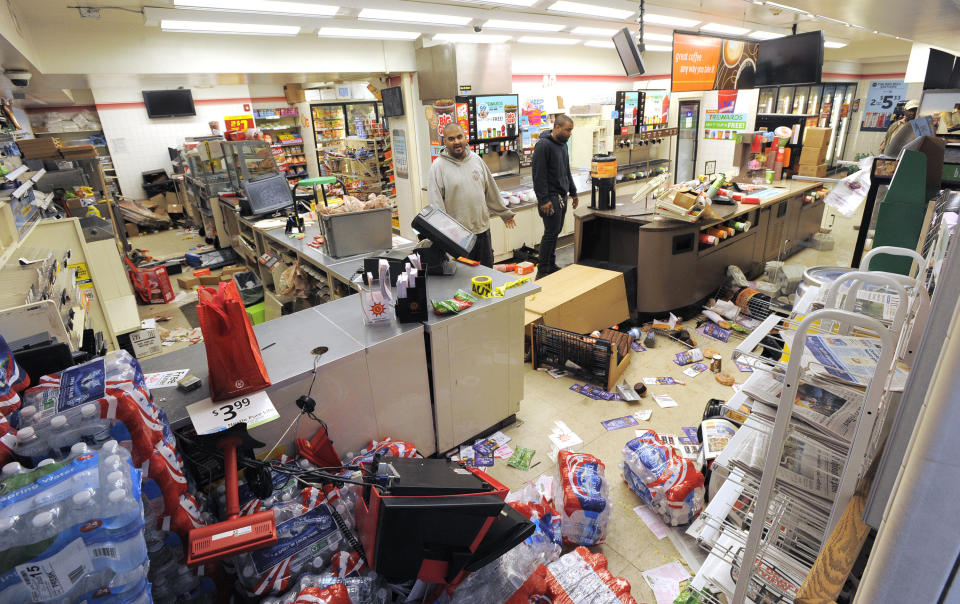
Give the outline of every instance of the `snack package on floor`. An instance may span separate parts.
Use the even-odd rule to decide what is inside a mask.
[[[605,466],[600,459],[590,454],[567,451],[559,451],[557,459],[558,475],[554,481],[554,506],[559,510],[561,517],[563,544],[596,545],[604,542],[610,511],[607,498],[608,488],[604,475]]]
[[[636,604],[636,600],[631,596],[631,584],[625,579],[613,576],[607,569],[607,561],[603,554],[592,554],[585,547],[580,546],[551,563],[539,566],[506,602],[508,604],[527,604],[531,602],[550,602],[554,604],[580,604],[586,602],[593,604]]]
[[[281,593],[288,590],[303,573],[317,573],[326,567],[333,555],[341,548],[342,536],[326,503],[321,503],[310,510],[297,501],[276,504],[272,509],[276,518],[278,540],[274,545],[249,552],[237,557],[238,578],[241,584],[255,597]]]
[[[133,468],[126,452],[117,445],[115,452],[92,452],[61,462],[54,462],[30,471],[8,472],[0,484],[0,537],[0,602],[22,602],[81,601],[95,594],[121,601],[134,601],[146,583],[148,562],[140,494],[140,472]]]
[[[679,455],[672,446],[665,444],[653,430],[644,430],[642,434],[628,442],[623,449],[623,475],[630,489],[634,492],[669,525],[675,526],[689,523],[701,513],[704,503],[704,477],[697,469],[694,462]]]
[[[0,415],[7,416],[19,409],[21,405],[20,393],[30,385],[30,379],[28,374],[24,372],[15,359],[11,350],[2,336],[0,336]]]

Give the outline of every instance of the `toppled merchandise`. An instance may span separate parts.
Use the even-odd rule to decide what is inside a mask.
[[[636,600],[632,597],[630,583],[625,579],[613,576],[606,568],[606,558],[601,554],[593,554],[581,546],[548,565],[540,565],[511,597],[506,604],[526,604],[530,602],[550,602],[554,604],[579,604],[585,602],[600,604],[636,604]]]
[[[635,493],[668,524],[674,526],[688,523],[698,516],[703,509],[704,499],[704,478],[691,460],[684,458],[661,440],[657,433],[651,430],[643,430],[641,434],[627,443],[623,450],[623,475],[630,489]]]
[[[557,455],[558,476],[554,479],[554,500],[561,516],[563,542],[567,544],[586,545],[596,545],[604,542],[610,513],[610,504],[608,500],[608,487],[604,474],[605,466],[599,458],[589,454],[560,450]]]

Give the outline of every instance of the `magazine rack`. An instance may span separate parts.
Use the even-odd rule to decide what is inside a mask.
[[[710,591],[721,591],[736,604],[749,601],[792,601],[847,504],[876,450],[885,415],[904,373],[895,371],[899,362],[911,359],[929,308],[928,259],[908,249],[878,248],[863,258],[865,268],[873,255],[888,254],[914,258],[918,269],[916,278],[854,269],[832,284],[823,297],[823,309],[787,318],[772,314],[737,347],[733,359],[752,358],[756,376],[747,381],[773,378],[783,383],[777,399],[763,404],[753,403],[753,410],[725,450],[714,462],[714,475],[727,478],[713,493],[709,506],[687,531],[711,552],[693,583],[707,602],[720,602]],[[872,341],[875,368],[857,374],[831,352],[830,345],[840,345],[845,337]],[[881,317],[867,316],[858,294],[882,289],[888,303]],[[797,398],[800,387],[820,392],[824,399],[854,406],[817,410],[818,400],[804,402]],[[802,402],[828,419],[820,426],[797,410],[798,404],[777,404],[781,401]],[[826,429],[833,412],[846,423],[843,437]],[[735,410],[751,398],[742,390],[725,405]],[[781,348],[770,345],[770,333],[781,333],[786,344]],[[843,380],[860,388],[841,385],[839,375],[857,379]],[[757,510],[762,510],[762,522],[755,522]]]

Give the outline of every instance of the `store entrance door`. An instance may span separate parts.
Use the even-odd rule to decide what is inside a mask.
[[[678,138],[676,159],[675,184],[693,179],[696,174],[696,161],[698,141],[698,133],[700,100],[681,100],[679,104],[678,119]]]

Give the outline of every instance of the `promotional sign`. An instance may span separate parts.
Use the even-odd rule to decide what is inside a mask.
[[[540,98],[533,98],[527,100],[522,109],[522,117],[526,119],[527,126],[538,126],[545,121],[545,113],[544,108],[545,106],[544,99]]]
[[[252,115],[240,115],[238,116],[224,116],[224,122],[226,127],[225,130],[229,132],[236,131],[243,131],[255,128],[254,119]]]
[[[673,44],[672,91],[677,92],[747,89],[754,87],[758,46],[757,42],[674,32]]]
[[[902,81],[890,80],[874,81],[870,83],[861,126],[861,131],[876,131],[885,132],[893,120],[893,113],[898,103],[907,99],[907,84]]]
[[[747,130],[747,118],[746,114],[740,113],[725,113],[709,110],[705,112],[704,131],[704,139],[719,140],[734,140],[737,133]]]
[[[476,138],[480,140],[507,137],[513,137],[517,135],[518,117],[517,96],[513,95],[504,95],[500,96],[476,96]]]
[[[644,125],[665,125],[668,121],[670,101],[668,92],[664,91],[651,90],[647,90],[645,98],[645,106],[643,114],[644,120]]]
[[[639,99],[639,95],[636,93],[629,93],[625,95],[624,104],[623,126],[636,126],[637,122]]]
[[[395,128],[391,132],[393,144],[393,158],[395,174],[397,178],[408,179],[408,164],[407,151],[405,141],[405,130]]]

